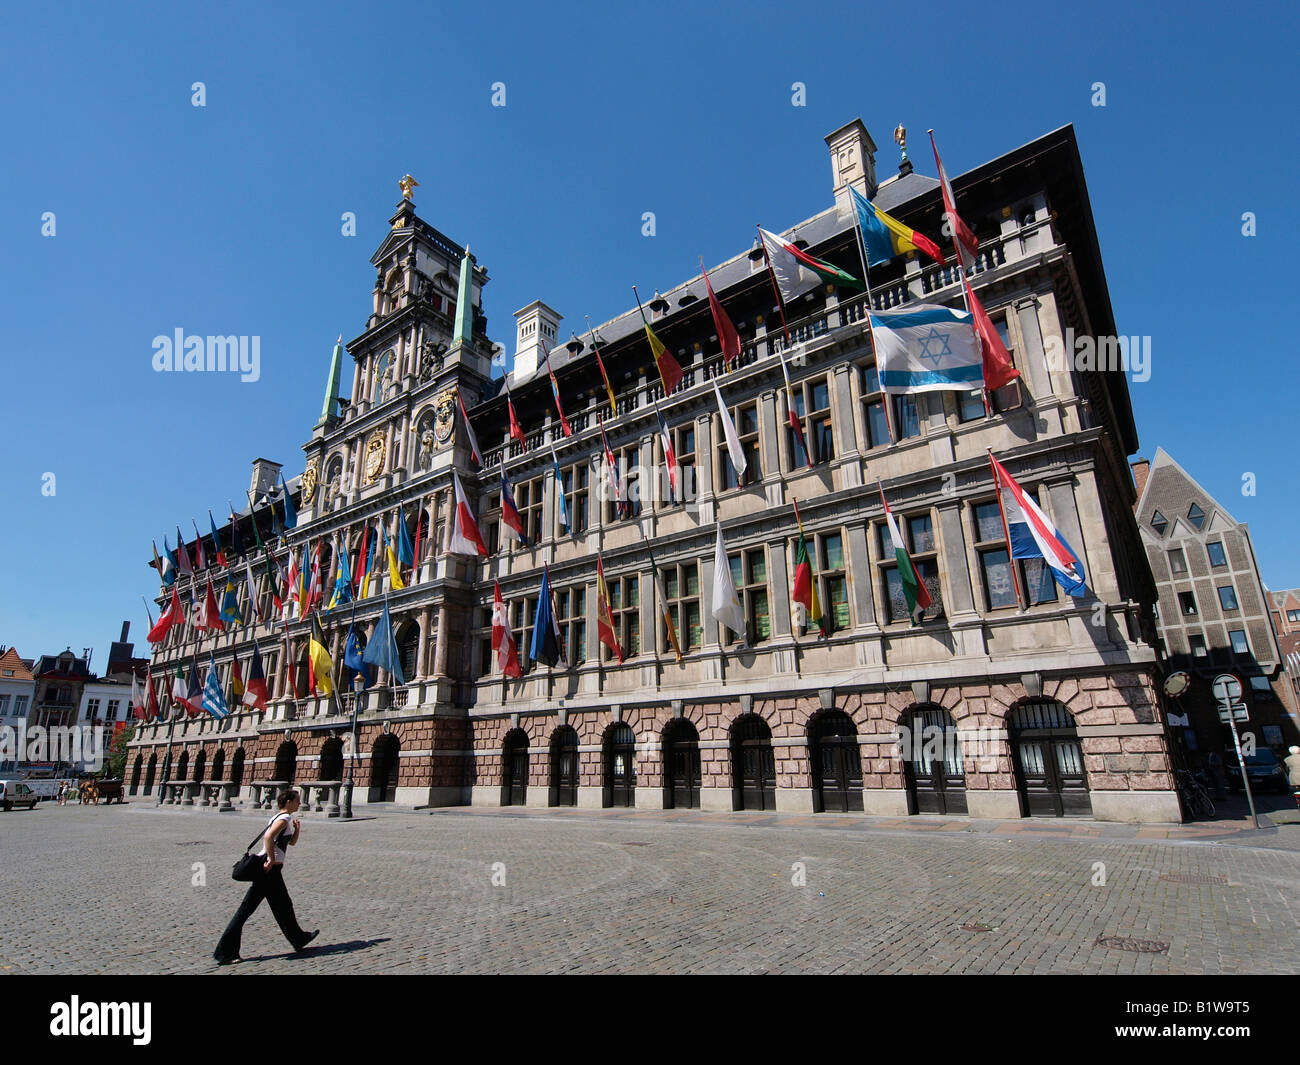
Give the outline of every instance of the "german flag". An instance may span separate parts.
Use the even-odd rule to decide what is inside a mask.
[[[311,632],[308,649],[310,685],[313,691],[318,691],[328,697],[333,691],[332,673],[333,663],[325,644],[325,638],[317,615],[313,615],[311,621]]]

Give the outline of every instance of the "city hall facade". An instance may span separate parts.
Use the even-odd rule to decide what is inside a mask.
[[[1112,337],[1116,330],[1073,128],[1049,133],[953,180],[959,212],[981,241],[972,286],[997,326],[1022,376],[984,403],[981,393],[882,394],[865,311],[919,302],[963,305],[936,182],[902,166],[878,182],[874,141],[857,119],[826,138],[833,177],[819,213],[773,203],[769,221],[805,217],[782,237],[856,277],[863,276],[849,187],[946,247],[947,267],[906,255],[870,272],[870,291],[822,285],[787,306],[788,343],[762,251],[745,245],[708,274],[742,341],[738,365],[725,370],[702,275],[654,294],[644,313],[684,370],[683,382],[665,397],[637,307],[597,326],[594,338],[615,395],[613,413],[580,306],[558,312],[540,297],[517,314],[513,352],[489,339],[480,300],[488,273],[417,213],[408,186],[376,254],[372,310],[363,332],[345,345],[352,367],[351,399],[340,399],[340,351],[328,371],[322,415],[288,474],[298,523],[274,549],[285,563],[306,544],[344,542],[353,561],[364,528],[381,520],[394,543],[399,512],[418,551],[397,590],[383,566],[354,610],[357,628],[370,634],[387,600],[406,683],[381,673],[370,690],[317,698],[306,689],[308,621],[255,623],[208,635],[178,627],[152,651],[155,679],[214,656],[227,682],[236,655],[245,673],[256,637],[272,691],[268,709],[147,724],[139,729],[128,764],[128,788],[155,796],[170,778],[169,801],[204,802],[222,780],[247,801],[259,781],[334,782],[346,776],[353,709],[357,710],[356,804],[504,805],[1088,817],[1120,821],[1178,821],[1151,609],[1154,587],[1136,524],[1128,458],[1139,446],[1124,373],[1048,358],[1066,335]],[[990,448],[1083,560],[1090,596],[1067,597],[1037,560],[1011,561],[988,458]],[[933,602],[916,624],[907,612],[877,484],[881,485]],[[748,631],[734,634],[713,619],[715,541],[719,524]],[[809,623],[793,600],[797,500],[828,631]],[[565,658],[554,667],[527,661],[546,566]],[[486,559],[449,552],[456,471],[490,550]],[[494,580],[506,602],[525,675],[504,679],[490,647]],[[601,556],[622,662],[598,639],[596,563]],[[256,460],[252,489],[264,538],[279,465]],[[525,547],[505,535],[500,511],[503,468],[529,538]],[[352,606],[319,615],[335,664],[341,664]],[[748,467],[738,478],[722,432],[714,384],[730,411]],[[782,353],[813,463],[788,424]],[[671,491],[657,413],[670,432],[679,474]],[[624,506],[614,500],[598,418],[618,467]],[[510,437],[502,364],[527,447]],[[474,462],[456,393],[460,391],[483,456]],[[269,615],[272,589],[255,557],[260,604]],[[546,352],[572,434],[561,431]],[[244,544],[254,541],[247,508],[237,515]],[[665,605],[680,643],[680,660],[668,639]],[[668,603],[651,578],[652,549]],[[243,562],[233,578],[243,601]]]

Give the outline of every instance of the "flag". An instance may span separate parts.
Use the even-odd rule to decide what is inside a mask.
[[[898,572],[908,609],[909,617],[915,622],[919,619],[919,615],[931,606],[932,600],[907,550],[897,522],[883,494],[883,487],[878,484],[892,547],[898,567]]]
[[[377,572],[381,550],[380,526],[377,522],[370,544],[370,554],[369,563],[361,583],[360,595],[363,599],[368,597],[371,578]]]
[[[340,605],[351,601],[352,597],[353,580],[345,542],[339,541],[335,545],[339,564],[333,591],[327,609],[332,609]]]
[[[610,405],[611,417],[617,417],[616,403],[613,390],[611,385],[598,348],[596,345],[593,336],[592,343],[598,365],[607,393]]]
[[[206,587],[202,613],[203,620],[199,627],[208,630],[225,631],[225,626],[216,603],[210,577],[206,581]]]
[[[536,614],[533,620],[533,631],[529,654],[530,660],[543,662],[552,667],[564,658],[551,599],[551,588],[549,578],[549,568],[544,566],[543,579],[539,595]]]
[[[841,286],[863,288],[862,283],[847,273],[828,263],[814,257],[772,233],[759,227],[759,231],[770,268],[775,276],[782,300],[788,302],[824,281]]]
[[[175,583],[176,571],[176,563],[172,552],[167,547],[165,538],[165,555],[160,559],[156,549],[156,541],[151,541],[155,562],[155,566],[158,571],[160,579],[165,586],[170,586]]]
[[[421,541],[422,527],[426,522],[426,517],[423,513],[423,500],[421,500],[421,506],[417,511],[416,528],[411,579],[412,584],[418,583],[420,564],[422,560],[421,549]]]
[[[239,609],[234,582],[228,578],[226,583],[219,616],[220,620],[226,624],[244,623],[244,619]]]
[[[602,557],[598,551],[597,564],[597,625],[598,637],[616,656],[620,664],[623,662],[623,656],[619,643],[612,614],[610,597],[603,570]]]
[[[287,576],[287,601],[299,602],[300,576],[299,563],[297,553],[291,551],[289,557],[289,570]]]
[[[464,423],[470,446],[471,456],[474,462],[482,469],[483,463],[482,456],[465,407],[459,387],[457,387],[456,392],[457,401]]]
[[[614,494],[616,515],[620,520],[626,516],[627,508],[623,496],[623,492],[619,470],[606,436],[602,421],[598,414],[598,422],[609,477],[611,481]]]
[[[789,374],[783,351],[778,352],[785,385],[788,423],[795,435],[796,441],[804,456],[806,465],[811,468],[813,464],[813,458],[809,449],[800,416],[796,410]]]
[[[214,656],[210,654],[210,665],[201,699],[201,708],[208,711],[213,717],[219,719],[229,715],[225,696],[220,683]]]
[[[667,468],[672,500],[675,504],[679,500],[677,463],[670,432],[656,403],[655,410],[657,423],[663,449],[665,464]]]
[[[244,692],[242,699],[242,704],[266,711],[269,695],[263,666],[260,651],[255,640],[254,648]]]
[[[713,385],[721,418],[730,461],[738,484],[743,483],[743,477],[747,467],[747,460],[742,449],[734,423],[724,403],[719,389],[715,380]]]
[[[935,305],[912,303],[904,308],[870,313],[870,323],[876,351],[880,383],[883,392],[898,394],[945,390],[967,391],[983,387],[982,355],[971,326],[971,316],[965,312]]]
[[[184,614],[179,600],[177,587],[173,582],[171,602],[167,610],[161,614],[157,622],[148,632],[147,639],[149,643],[157,643],[164,639],[173,626],[184,621]]]
[[[221,546],[221,542],[215,526],[215,522],[210,509],[208,510],[209,516],[210,528],[214,546],[214,550],[216,555],[215,564],[225,566],[229,566],[229,561]]]
[[[406,683],[401,666],[399,653],[393,633],[387,600],[385,599],[383,612],[368,643],[362,656],[364,662],[383,668],[395,679],[398,686]]]
[[[233,509],[233,504],[231,504],[230,522],[231,538],[231,549],[232,553],[230,557],[237,557],[243,553],[243,548],[242,541],[239,530],[239,521]]]
[[[308,653],[310,682],[313,692],[318,691],[329,697],[333,691],[332,671],[333,663],[328,651],[318,615],[313,615],[311,622],[311,632],[308,645]]]
[[[386,553],[390,583],[390,590],[400,590],[404,588],[405,584],[401,577],[399,564],[397,556],[384,530],[384,545]]]
[[[171,691],[173,703],[188,707],[186,701],[188,697],[188,685],[186,675],[182,664],[178,661]]]
[[[146,680],[147,696],[148,700],[146,720],[152,720],[161,718],[161,711],[155,689],[152,683],[151,667],[147,673]]]
[[[245,556],[246,578],[246,588],[249,604],[260,622],[264,620],[260,607],[256,590],[256,586],[251,567],[251,561]]]
[[[517,440],[520,445],[522,451],[527,452],[527,439],[517,419],[507,384],[505,389],[506,393],[509,424],[509,436]]]
[[[707,272],[703,267],[703,261],[701,257],[701,266],[706,286],[710,308],[714,324],[719,340],[724,361],[724,367],[729,370],[739,358],[741,347],[738,332],[723,308],[713,289]]]
[[[196,567],[199,569],[208,569],[208,564],[202,536],[199,532],[196,519],[192,519],[192,523],[196,536],[195,553]]]
[[[998,332],[974,293],[968,279],[963,278],[964,284],[976,334],[979,338],[981,348],[984,388],[988,391],[994,391],[1008,384],[1020,376],[1019,370],[1015,368]]]
[[[177,525],[178,546],[177,550],[178,570],[180,574],[192,575],[194,571],[185,543]]]
[[[1077,555],[1031,498],[992,455],[991,450],[989,455],[998,488],[1012,559],[1042,558],[1063,590],[1074,598],[1088,595],[1083,566]]]
[[[285,539],[285,529],[276,510],[275,500],[270,502],[271,524],[271,538],[277,542],[283,542]]]
[[[930,138],[940,182],[944,207],[954,245],[958,252],[964,271],[969,274],[975,269],[974,257],[978,250],[979,244],[978,240],[956,212],[954,195],[934,141],[933,132],[930,130]]]
[[[743,642],[747,639],[744,612],[732,576],[729,561],[725,550],[720,522],[718,522],[714,566],[713,606],[712,611],[714,618],[723,624]]]
[[[284,518],[284,528],[287,530],[296,528],[296,515],[287,485],[282,475]]]
[[[523,521],[514,500],[513,487],[505,472],[503,463],[500,472],[501,511],[503,525],[510,531],[516,541],[525,547],[529,544]]]
[[[350,625],[344,652],[344,666],[353,672],[354,676],[359,675],[363,678],[363,687],[367,688],[374,682],[363,658],[363,647],[355,628],[355,615]]]
[[[571,535],[573,531],[568,510],[564,487],[563,477],[552,446],[551,451],[552,455],[559,516],[565,531],[566,535]]]
[[[182,702],[191,716],[197,716],[203,709],[203,690],[197,670],[196,660],[192,658],[190,671],[186,683],[186,693]]]
[[[304,611],[309,612],[313,610],[322,592],[321,554],[321,542],[317,539],[312,557],[310,572],[310,578],[306,593]]]
[[[936,262],[942,265],[946,260],[938,246],[928,238],[900,222],[873,204],[855,188],[848,186],[855,208],[866,254],[866,262],[869,267],[887,264],[895,257],[917,250],[922,251]]]
[[[498,582],[494,578],[494,602],[492,616],[492,649],[498,669],[505,677],[518,678],[522,676],[522,672],[513,635],[510,628],[507,608],[502,598]]]
[[[369,527],[368,523],[363,525],[360,544],[358,550],[357,566],[353,578],[354,589],[360,590],[363,577],[367,572],[367,549],[369,537]]]
[[[231,676],[232,702],[242,705],[243,697],[246,691],[246,687],[241,668],[237,657],[232,659]]]
[[[549,355],[549,349],[543,340],[543,350],[553,393],[554,400],[563,432],[566,437],[572,436],[572,429],[565,417],[562,407],[557,379],[550,364]]]
[[[828,619],[822,610],[817,592],[817,586],[802,524],[795,504],[799,532],[795,562],[795,572],[792,601],[803,605],[806,621],[816,623],[823,636],[828,634]]]
[[[399,502],[399,508],[397,532],[397,555],[401,564],[408,567],[414,566],[415,560],[415,553],[401,504]]]
[[[652,552],[648,551],[651,565],[653,582],[661,605],[661,615],[665,622],[668,639],[675,653],[677,662],[682,661],[682,654],[665,587]]]
[[[131,699],[134,715],[138,719],[142,721],[147,720],[147,706],[144,695],[140,688],[138,681],[138,677],[133,671],[132,676],[132,695]]]
[[[641,314],[645,330],[663,386],[665,396],[670,395],[682,379],[683,371],[674,356],[669,352],[655,334],[646,318],[642,307]]]

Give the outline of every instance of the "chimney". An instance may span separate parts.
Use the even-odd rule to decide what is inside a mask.
[[[128,619],[122,623],[121,633],[119,642],[126,643],[128,639],[130,623]]]
[[[252,476],[250,484],[250,490],[255,500],[266,494],[275,490],[282,468],[281,464],[262,458],[256,458],[252,464]]]
[[[851,185],[869,199],[874,199],[877,189],[874,154],[877,146],[859,117],[825,137],[831,156],[834,194],[837,205],[841,212],[852,210],[848,189]]]
[[[555,347],[561,315],[538,299],[515,313],[517,324],[517,341],[514,359],[513,374],[518,379],[531,377],[545,360],[543,345],[547,351]]]
[[[1138,500],[1141,498],[1150,472],[1150,462],[1142,456],[1130,462]]]

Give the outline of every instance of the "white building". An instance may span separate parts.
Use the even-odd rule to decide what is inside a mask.
[[[11,646],[7,649],[0,647],[0,729],[11,729],[5,735],[19,735],[30,711],[35,690],[35,679],[28,665]],[[17,751],[0,750],[0,772],[11,773],[17,769]]]

